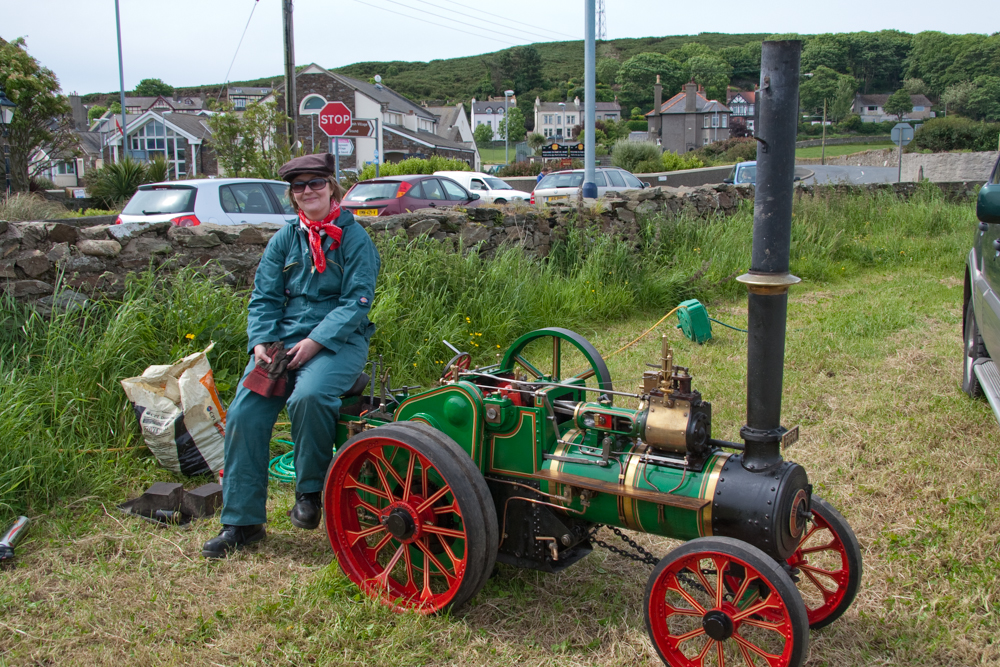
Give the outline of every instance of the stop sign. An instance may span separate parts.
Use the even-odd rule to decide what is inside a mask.
[[[318,123],[320,127],[326,135],[331,137],[342,136],[350,129],[352,121],[352,115],[350,110],[343,102],[337,101],[333,101],[326,104],[320,111]]]

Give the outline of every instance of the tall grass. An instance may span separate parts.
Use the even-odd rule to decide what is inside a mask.
[[[222,399],[231,400],[246,359],[246,295],[189,269],[170,276],[148,273],[131,276],[121,298],[95,300],[83,311],[45,318],[5,296],[0,303],[0,521],[17,512],[40,509],[83,495],[113,496],[119,484],[163,474],[147,456],[119,380],[142,372],[148,365],[168,363],[216,341],[211,357]],[[370,356],[381,355],[393,371],[393,383],[427,383],[440,375],[451,355],[441,342],[442,338],[471,353],[477,363],[489,363],[519,335],[544,326],[595,328],[640,312],[658,315],[686,298],[712,299],[742,297],[744,289],[731,278],[749,269],[753,210],[746,204],[736,215],[709,219],[657,218],[642,221],[639,237],[632,242],[613,238],[597,229],[574,227],[553,248],[547,261],[536,260],[517,248],[506,248],[487,260],[473,252],[454,253],[427,239],[378,238],[383,264],[372,315],[377,327]],[[971,203],[947,203],[936,188],[929,185],[905,203],[889,193],[805,197],[794,205],[791,272],[808,281],[833,282],[865,272],[910,265],[944,271],[960,279],[963,260],[976,229]]]
[[[68,217],[71,213],[59,203],[47,200],[38,194],[30,193],[14,193],[7,197],[0,198],[0,220],[13,221],[36,221]]]

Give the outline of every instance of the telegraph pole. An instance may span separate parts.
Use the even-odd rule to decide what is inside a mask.
[[[290,147],[294,149],[297,143],[296,119],[297,115],[297,99],[295,83],[295,70],[293,24],[293,0],[283,0],[283,26],[285,57],[285,115],[289,118],[286,122],[286,133]]]
[[[124,86],[123,63],[120,21],[119,1],[115,0],[119,66],[120,82],[120,98],[122,126],[121,152],[119,156],[119,160],[124,159],[127,154],[127,127],[126,108]]]

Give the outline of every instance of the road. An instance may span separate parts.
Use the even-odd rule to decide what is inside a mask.
[[[817,165],[809,165],[804,168],[814,172],[814,176],[803,181],[808,184],[835,184],[840,183],[855,184],[897,182],[897,167],[873,167]]]

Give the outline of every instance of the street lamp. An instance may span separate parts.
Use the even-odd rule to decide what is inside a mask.
[[[3,87],[0,85],[0,129],[2,129],[2,135],[5,139],[9,137],[9,126],[12,122],[16,104],[6,97]],[[6,194],[9,198],[11,190],[11,183],[9,153],[9,140],[4,143],[5,174],[6,188]]]
[[[504,90],[505,104],[504,132],[505,144],[505,164],[509,164],[509,151],[508,146],[509,128],[508,103],[510,96],[514,95],[514,90]]]
[[[561,127],[557,130],[561,137],[563,136],[563,130],[565,127],[565,110],[566,104],[563,102],[559,102],[558,105],[560,108],[560,121]]]

